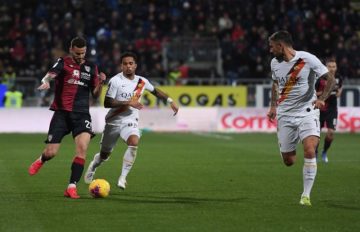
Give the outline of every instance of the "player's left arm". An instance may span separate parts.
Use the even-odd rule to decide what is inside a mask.
[[[179,109],[179,108],[173,100],[172,98],[171,98],[165,93],[159,89],[158,88],[154,88],[154,89],[151,93],[158,98],[165,100],[168,103],[170,103],[170,106],[174,112],[174,116],[176,115]]]
[[[340,77],[339,81],[338,86],[339,84],[339,87],[337,91],[336,96],[338,99],[341,95],[343,90],[342,81],[342,80]]]
[[[326,73],[319,78],[321,78],[327,80],[321,95],[319,96],[317,100],[315,100],[313,104],[314,104],[315,108],[321,108],[325,105],[325,101],[329,96],[333,89],[336,83],[336,81],[334,75],[333,75],[328,72]]]

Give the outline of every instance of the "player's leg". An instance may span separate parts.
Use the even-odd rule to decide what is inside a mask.
[[[85,113],[81,113],[71,112],[68,116],[68,121],[70,122],[72,133],[75,143],[76,148],[75,153],[76,151],[71,167],[71,172],[68,186],[64,193],[64,196],[76,199],[80,196],[77,194],[76,185],[79,181],[83,173],[87,150],[91,139],[94,135],[91,125],[91,119],[90,114]]]
[[[324,128],[325,124],[325,112],[320,111],[320,129]],[[318,158],[318,149],[320,144],[320,140],[319,138],[319,142],[316,147],[315,153],[315,157],[317,161],[319,161]]]
[[[96,170],[103,162],[108,160],[111,153],[116,145],[118,139],[120,135],[120,126],[106,125],[102,135],[101,141],[100,152],[95,154],[92,161],[90,163],[84,176],[84,179],[85,183],[90,184],[92,181],[94,177]]]
[[[277,133],[280,151],[282,156],[283,161],[286,166],[291,166],[295,163],[296,159],[296,146],[299,140],[297,132],[297,128],[292,123],[293,119],[288,117],[284,117],[279,118],[278,121],[278,128]]]
[[[311,116],[305,117],[303,121],[299,127],[299,131],[300,137],[302,141],[304,152],[303,178],[303,192],[301,196],[300,204],[304,205],[311,206],[310,199],[310,195],[315,179],[317,171],[317,164],[315,156],[316,145],[317,146],[319,142],[320,130],[320,125],[319,120],[316,115],[309,115]]]
[[[124,154],[121,174],[118,180],[118,187],[122,189],[125,189],[127,183],[126,178],[134,164],[137,154],[137,149],[140,137],[140,132],[136,121],[134,121],[130,123],[126,123],[122,129],[121,134],[121,136],[128,146],[128,147]]]
[[[86,154],[89,143],[92,135],[86,132],[82,132],[82,133],[76,136],[75,139],[76,149],[76,153],[71,165],[71,172],[70,177],[69,184],[67,188],[64,193],[64,196],[72,198],[79,198],[79,195],[77,194],[76,185],[79,181],[82,175],[86,158]]]
[[[327,124],[327,128],[328,128],[324,142],[324,145],[322,153],[322,159],[325,163],[329,163],[328,162],[327,152],[331,145],[334,139],[334,134],[337,122],[337,112],[331,112],[330,110],[328,117]]]
[[[63,112],[55,112],[53,116],[50,124],[48,133],[47,138],[45,142],[47,144],[45,148],[39,158],[32,163],[29,168],[28,171],[30,175],[34,175],[38,172],[45,162],[46,162],[53,158],[57,153],[60,147],[60,144],[62,140],[62,138],[70,132],[67,125],[66,116]]]
[[[40,157],[31,164],[28,171],[30,175],[35,175],[41,168],[46,161],[48,161],[54,157],[57,153],[60,147],[60,144],[58,143],[56,144],[47,144]]]

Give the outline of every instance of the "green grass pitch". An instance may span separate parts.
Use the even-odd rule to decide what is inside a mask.
[[[298,204],[302,190],[302,169],[303,159],[302,150],[298,148],[298,161],[293,167],[283,166],[279,153],[275,134],[190,134],[144,133],[140,143],[137,160],[128,178],[128,188],[124,191],[117,189],[116,182],[121,170],[121,163],[125,145],[120,142],[114,151],[111,159],[98,169],[95,177],[107,179],[111,186],[110,197],[103,199],[92,199],[82,178],[77,189],[82,198],[76,200],[64,198],[63,193],[69,178],[71,161],[74,153],[74,146],[71,136],[65,138],[56,158],[47,163],[37,175],[30,177],[27,172],[28,167],[44,148],[45,134],[0,134],[0,200],[1,204],[0,217],[0,232],[25,231],[29,232],[56,231],[171,231],[197,232],[202,231],[334,231],[360,231],[360,134],[336,134],[335,142],[329,150],[329,164],[319,163],[317,176],[311,198],[313,207],[303,207]],[[99,148],[100,134],[94,138],[90,144],[86,166]]]

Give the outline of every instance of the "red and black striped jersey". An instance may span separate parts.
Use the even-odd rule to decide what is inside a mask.
[[[50,107],[50,109],[56,111],[61,110],[75,112],[84,112],[89,113],[89,102],[90,94],[93,90],[99,83],[99,79],[98,68],[96,65],[86,61],[80,65],[75,62],[70,56],[68,56],[63,58],[59,58],[53,66],[48,72],[49,73],[55,75],[55,94],[53,102]]]
[[[336,110],[337,108],[337,96],[336,96],[339,90],[342,86],[342,78],[338,76],[335,76],[336,83],[328,98],[325,101],[325,106],[319,110],[323,111],[332,110]],[[317,92],[322,91],[323,91],[325,86],[326,86],[327,80],[319,78],[316,83],[315,88]]]

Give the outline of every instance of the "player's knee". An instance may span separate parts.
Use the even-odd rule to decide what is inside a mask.
[[[327,138],[325,138],[329,141],[332,141],[334,138],[334,133],[330,132],[327,134]]]
[[[129,146],[136,147],[138,146],[138,139],[131,139],[130,141],[130,138],[127,142],[128,147]]]
[[[127,140],[127,145],[130,146],[137,147],[139,142],[139,138],[135,135],[131,135]]]
[[[309,146],[308,146],[304,148],[304,157],[309,158],[314,158],[315,156],[316,145],[315,147]]]
[[[295,162],[295,160],[289,159],[283,159],[284,164],[287,166],[292,166]]]
[[[288,153],[284,154],[282,154],[284,164],[287,166],[292,166],[295,162],[296,158],[295,153],[291,153],[291,155]]]

